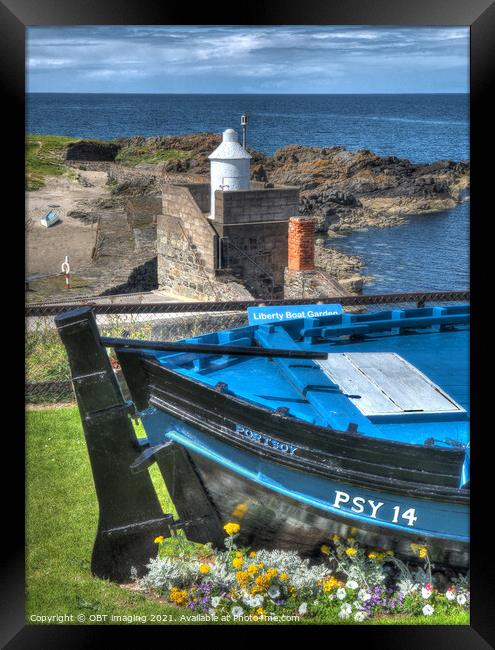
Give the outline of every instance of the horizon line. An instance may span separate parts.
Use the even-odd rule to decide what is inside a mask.
[[[456,91],[434,92],[419,91],[403,92],[360,92],[338,93],[334,92],[328,93],[304,93],[300,92],[284,93],[235,93],[213,92],[191,93],[185,92],[181,93],[161,92],[125,92],[67,91],[26,91],[24,95],[35,94],[70,94],[103,95],[163,95],[182,96],[199,95],[220,95],[231,96],[276,95],[284,96],[293,95],[310,95],[314,96],[345,95],[451,95],[470,95],[470,91]]]

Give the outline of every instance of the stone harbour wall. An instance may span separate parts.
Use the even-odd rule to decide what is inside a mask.
[[[218,236],[205,214],[200,210],[200,205],[206,206],[208,186],[200,185],[196,187],[172,185],[167,185],[163,187],[162,200],[162,213],[157,218],[158,286],[168,293],[182,297],[203,300],[248,300],[253,298],[246,288],[227,272],[217,273],[215,269],[218,243]]]
[[[274,221],[286,221],[291,217],[297,215],[299,210],[299,189],[295,187],[273,187],[273,188],[230,191],[215,191],[215,222],[232,224],[237,223],[241,224]]]

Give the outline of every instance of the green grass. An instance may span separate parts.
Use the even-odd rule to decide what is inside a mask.
[[[32,410],[27,412],[26,451],[26,572],[27,579],[26,621],[31,623],[31,616],[74,615],[74,624],[81,624],[76,617],[84,615],[86,624],[93,624],[89,616],[115,615],[147,617],[146,623],[157,623],[152,617],[162,617],[161,622],[189,623],[182,617],[191,616],[190,610],[169,605],[92,576],[90,572],[91,551],[97,524],[98,511],[91,471],[78,411],[75,406]],[[430,617],[385,617],[366,624],[469,624],[469,614],[464,612],[454,616],[434,615]],[[155,466],[151,469],[152,479],[165,512],[175,512]],[[301,620],[302,623],[336,624],[343,622],[333,615],[329,618]]]
[[[44,185],[45,176],[63,175],[67,168],[64,164],[65,150],[68,143],[77,141],[73,138],[62,136],[34,135],[28,135],[26,138],[25,150],[26,172],[26,190],[31,191],[38,189]]]
[[[36,190],[44,186],[45,176],[54,176],[66,174],[71,175],[74,171],[64,164],[66,147],[70,143],[79,141],[79,139],[66,136],[57,136],[37,134],[31,134],[26,136],[25,145],[25,168],[26,190],[31,191]]]
[[[178,160],[186,158],[190,155],[190,152],[176,149],[169,149],[160,151],[156,151],[151,150],[145,146],[128,146],[120,150],[116,157],[116,162],[120,162],[132,166],[142,163],[155,164],[172,160]]]

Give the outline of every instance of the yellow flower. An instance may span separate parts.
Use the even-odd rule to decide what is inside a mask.
[[[329,577],[323,579],[323,591],[328,592],[335,588],[339,587],[343,585],[344,584],[333,576],[329,576]]]
[[[345,551],[346,554],[350,557],[352,557],[356,555],[358,550],[352,547],[348,547]]]
[[[243,553],[240,551],[236,551],[235,556],[235,557],[239,558],[243,557]]]
[[[207,564],[202,564],[199,566],[199,570],[201,574],[206,574],[210,572],[210,566]]]
[[[240,524],[230,522],[225,525],[224,524],[224,529],[227,534],[227,535],[232,536],[239,532],[240,528]]]
[[[328,555],[329,553],[329,547],[326,545],[322,545],[320,549],[320,550],[323,554]]]
[[[259,570],[258,566],[255,564],[250,564],[247,568],[248,573],[252,574],[252,575],[256,574]]]
[[[252,558],[256,557],[256,553],[255,551],[251,551],[249,554],[249,557]]]
[[[356,543],[356,539],[354,538],[348,538],[348,542],[352,545]]]
[[[266,572],[267,577],[270,579],[276,576],[278,572],[277,569],[271,568],[269,568]]]
[[[243,557],[237,557],[233,559],[232,564],[234,568],[239,569],[243,566],[244,560],[241,558]]]
[[[259,616],[264,616],[266,614],[266,610],[260,607],[256,610],[256,614]]]
[[[160,535],[161,536],[157,536],[154,540],[154,543],[158,544],[162,544],[164,540],[164,536]]]
[[[185,605],[187,602],[187,591],[179,589],[175,587],[172,587],[169,593],[169,600],[175,604],[180,605]]]
[[[239,584],[241,587],[245,586],[249,578],[249,574],[245,571],[237,571],[236,574],[236,579]]]
[[[413,543],[411,543],[410,546],[411,550],[421,558],[423,559],[427,557],[428,552],[426,547]]]
[[[393,557],[394,555],[394,551],[392,550],[388,550],[385,552],[385,556]]]
[[[339,542],[341,538],[340,537],[338,534],[334,534],[332,537],[332,541],[335,543]]]
[[[282,572],[279,577],[281,581],[287,581],[289,578],[288,574],[286,572]]]
[[[258,568],[261,569],[264,567],[264,563],[262,562],[261,561],[258,565]]]
[[[234,509],[232,512],[232,516],[239,519],[242,519],[245,515],[247,511],[247,504],[245,503],[239,503]]]
[[[273,576],[270,576],[266,573],[256,577],[255,581],[258,586],[263,588],[267,588],[270,586],[271,578]]]
[[[371,559],[375,559],[377,558],[377,554],[374,552],[370,552],[368,555],[369,558]]]

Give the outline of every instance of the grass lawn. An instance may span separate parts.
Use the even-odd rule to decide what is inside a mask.
[[[74,624],[82,624],[78,617],[85,617],[84,623],[93,624],[89,617],[104,616],[146,617],[146,623],[190,623],[191,610],[170,605],[92,576],[90,572],[90,557],[97,524],[98,512],[91,471],[78,411],[75,406],[33,409],[27,412],[26,453],[26,567],[27,584],[26,605],[26,622],[35,622],[31,616],[74,615]],[[437,615],[413,618],[387,617],[372,622],[376,624],[469,624],[469,613],[462,612],[454,618]],[[150,470],[165,512],[175,512],[155,466]],[[339,618],[331,620],[309,620],[300,622],[327,624],[343,623]]]

